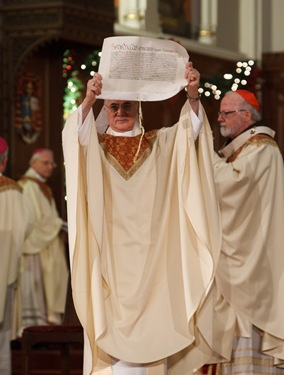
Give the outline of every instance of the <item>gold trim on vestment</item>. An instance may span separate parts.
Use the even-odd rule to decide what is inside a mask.
[[[250,145],[253,145],[257,147],[260,147],[261,145],[270,144],[271,146],[278,147],[278,146],[274,139],[266,135],[260,134],[259,134],[252,137],[229,157],[226,162],[229,163],[235,161],[236,159],[243,149]]]
[[[99,134],[98,136],[100,144],[104,151],[105,156],[108,161],[125,180],[129,180],[137,171],[148,157],[152,151],[152,147],[156,140],[157,136],[157,130],[146,133],[142,140],[139,152],[135,161],[134,158],[135,154],[132,155],[133,149],[137,150],[138,145],[140,141],[141,135],[138,135],[134,137],[129,137],[125,140],[126,137],[118,137],[107,134]],[[125,144],[130,145],[129,149],[122,153],[122,149],[120,148],[120,144]],[[116,143],[114,146],[114,142]],[[127,163],[123,162],[127,161]]]
[[[5,176],[0,176],[0,192],[11,190],[16,190],[22,193],[22,187],[15,181]]]
[[[248,140],[248,141],[249,144],[253,144],[257,146],[258,147],[264,144],[269,144],[275,147],[279,147],[278,146],[276,142],[276,141],[268,136],[264,135],[257,135]]]
[[[37,183],[40,189],[44,195],[48,200],[51,205],[52,200],[52,196],[53,196],[52,192],[49,186],[45,183],[33,177],[27,176],[26,177],[25,175],[21,177],[20,180],[21,181],[29,180],[34,182]]]
[[[218,153],[222,158],[227,159],[228,159],[240,148],[250,139],[256,135],[261,135],[259,134],[271,136],[269,137],[274,138],[275,134],[275,131],[270,128],[266,126],[255,126],[251,128],[250,128],[237,136],[237,137],[232,140],[225,146],[220,150],[219,149]]]

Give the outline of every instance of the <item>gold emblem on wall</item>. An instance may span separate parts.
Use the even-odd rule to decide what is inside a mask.
[[[23,141],[29,144],[34,143],[37,139],[42,131],[42,116],[41,105],[42,91],[41,78],[31,73],[23,73],[17,82],[16,87],[16,102],[15,125],[16,128]]]

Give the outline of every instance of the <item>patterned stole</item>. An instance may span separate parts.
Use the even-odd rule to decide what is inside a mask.
[[[138,135],[133,137],[115,136],[107,134],[98,134],[98,139],[100,144],[104,151],[106,157],[109,162],[117,171],[123,178],[127,180],[131,178],[134,174],[140,167],[150,154],[157,137],[157,130],[153,130],[146,133],[143,137],[139,153],[137,156],[136,161],[134,159],[139,146],[139,143],[141,135]]]
[[[22,187],[15,181],[5,176],[0,176],[0,192],[9,190],[13,190],[13,189],[18,191],[22,193]]]

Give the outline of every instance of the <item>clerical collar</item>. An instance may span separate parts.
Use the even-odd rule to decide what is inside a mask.
[[[120,136],[127,137],[132,137],[133,135],[133,130],[131,130],[121,133],[123,132],[118,132],[112,129],[111,130],[110,134],[114,135],[115,136],[122,137]]]
[[[275,131],[268,127],[262,125],[262,122],[257,122],[251,126],[246,129],[235,138],[233,140],[220,150],[218,152],[219,155],[224,158],[227,159],[238,149],[242,146],[253,136],[257,134],[265,134],[271,137],[273,139],[275,135]]]
[[[45,183],[47,180],[40,175],[32,168],[29,168],[33,171],[32,172],[37,179],[40,180],[40,181]]]
[[[254,123],[242,131],[239,135],[232,139],[231,138],[226,140],[221,149],[225,147],[231,143],[231,142],[242,134],[246,132],[251,129],[261,126],[267,126],[267,125],[263,120],[259,120],[261,121],[258,121]]]
[[[239,134],[241,134],[247,131],[248,130],[258,127],[263,126],[268,127],[267,123],[263,120],[260,120],[256,122],[248,127],[244,130],[243,131],[243,132]]]

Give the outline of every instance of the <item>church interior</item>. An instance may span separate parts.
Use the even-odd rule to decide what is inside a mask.
[[[147,0],[1,0],[0,8],[0,135],[8,141],[10,148],[6,175],[18,181],[26,169],[33,150],[43,147],[53,149],[57,166],[49,182],[61,217],[66,220],[65,178],[62,149],[62,129],[69,114],[79,106],[84,96],[87,80],[99,69],[101,47],[105,38],[115,36],[143,36],[177,41],[187,50],[191,61],[201,74],[201,102],[205,109],[214,135],[214,146],[217,150],[224,141],[219,134],[217,116],[222,95],[235,85],[253,91],[261,103],[261,115],[276,132],[276,139],[284,155],[284,63],[283,24],[284,4],[283,0],[230,0]],[[73,307],[71,294],[67,294],[65,327],[56,331],[28,332],[25,344],[19,339],[12,343],[13,375],[28,374],[38,375],[65,374],[81,374],[83,361],[82,342],[82,330]],[[173,125],[187,96],[182,90],[172,98],[162,101],[142,103],[144,127],[148,130]],[[96,103],[94,110],[98,115],[101,105]]]

